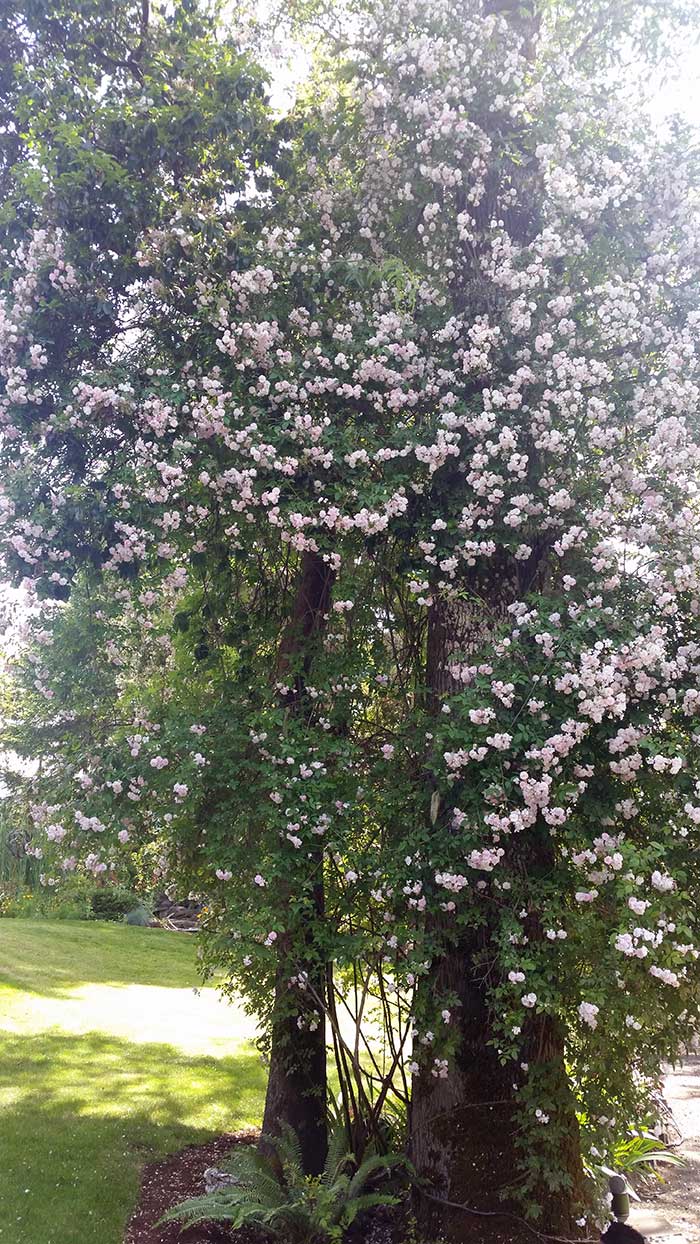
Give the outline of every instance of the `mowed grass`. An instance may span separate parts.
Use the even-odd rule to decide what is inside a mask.
[[[121,1244],[126,1223],[137,1200],[142,1165],[192,1143],[261,1121],[266,1074],[253,1044],[254,1026],[241,1010],[222,1001],[211,987],[195,993],[198,981],[195,963],[196,939],[184,934],[119,925],[0,919],[0,1244]]]

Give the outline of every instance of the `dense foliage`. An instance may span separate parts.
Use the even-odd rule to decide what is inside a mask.
[[[459,994],[440,981],[439,963],[469,936],[468,969],[486,995],[489,1022],[480,1039],[506,1069],[518,1124],[516,1195],[536,1215],[546,1184],[575,1201],[579,1191],[562,1156],[575,1091],[585,1159],[606,1151],[696,1023],[700,666],[698,168],[691,141],[680,125],[663,137],[613,87],[617,46],[663,33],[657,7],[644,5],[622,37],[623,6],[600,4],[582,30],[579,6],[380,4],[319,60],[317,76],[282,127],[264,114],[259,73],[230,49],[162,21],[142,32],[137,71],[108,72],[78,29],[73,129],[66,138],[64,101],[47,92],[47,118],[14,163],[15,213],[8,227],[2,324],[3,564],[36,602],[16,680],[11,746],[46,758],[29,785],[46,885],[77,869],[99,876],[126,867],[178,879],[208,898],[203,952],[272,1028],[281,989],[301,1033],[331,1027],[348,1117],[375,1132],[388,1094],[409,1097],[409,1081],[449,1082],[464,1036]],[[187,143],[172,121],[181,80],[187,82]],[[564,1093],[551,1033],[564,1040],[570,1084]],[[97,137],[87,141],[83,94],[95,105]],[[32,40],[17,107],[29,108]],[[105,180],[94,179],[102,141],[111,153]],[[349,1010],[359,1035],[348,1041],[337,1013]],[[78,171],[61,173],[65,143]]]

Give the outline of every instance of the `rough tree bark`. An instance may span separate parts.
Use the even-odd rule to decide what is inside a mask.
[[[460,999],[450,1022],[459,1026],[457,1054],[447,1079],[434,1078],[426,1069],[413,1080],[410,1128],[410,1154],[419,1177],[430,1185],[430,1193],[418,1192],[416,1204],[419,1223],[429,1236],[457,1242],[479,1239],[480,1244],[523,1240],[523,1227],[502,1214],[518,1212],[502,1200],[501,1192],[513,1182],[516,1170],[518,1129],[515,1115],[512,1069],[503,1068],[489,1042],[494,1033],[487,993],[490,930],[487,910],[481,927],[464,931],[433,965],[424,985],[429,995],[453,993]],[[515,577],[504,568],[493,576],[490,590],[480,590],[473,603],[436,601],[429,612],[426,671],[428,702],[437,713],[445,695],[456,688],[448,669],[452,654],[463,656],[481,646],[518,592]],[[572,1191],[553,1193],[545,1185],[537,1190],[543,1213],[537,1229],[573,1239],[580,1237],[574,1204],[581,1204],[583,1179],[577,1122],[565,1068],[563,1034],[557,1022],[549,1017],[534,1016],[525,1031],[526,1057],[532,1066],[544,1064],[563,1101],[559,1118],[565,1137],[560,1163],[572,1180]],[[520,866],[531,873],[547,867],[552,847],[547,833],[534,828],[512,845]],[[444,1200],[469,1207],[484,1216],[444,1205]],[[539,934],[535,916],[527,932],[533,938]]]
[[[322,1021],[315,1031],[299,1030],[297,1015],[305,1009],[304,999],[288,981],[303,971],[320,998],[326,997],[326,969],[311,954],[307,960],[299,952],[299,944],[311,946],[314,924],[324,917],[324,897],[321,849],[316,849],[315,858],[304,857],[304,864],[316,878],[313,890],[313,915],[302,928],[294,927],[292,915],[279,938],[269,1072],[262,1132],[268,1135],[279,1134],[281,1124],[286,1123],[294,1129],[300,1142],[305,1171],[309,1174],[320,1174],[327,1152],[325,1027]],[[334,573],[317,553],[307,552],[303,555],[292,609],[280,643],[275,675],[278,680],[294,672],[294,686],[291,694],[285,698],[285,707],[290,714],[299,714],[308,708],[306,689],[315,651],[322,640],[329,608]]]

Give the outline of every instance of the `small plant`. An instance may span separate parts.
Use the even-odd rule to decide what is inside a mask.
[[[661,1140],[651,1132],[642,1130],[617,1141],[610,1154],[611,1167],[604,1163],[591,1164],[588,1168],[588,1173],[600,1188],[606,1187],[608,1178],[615,1174],[625,1175],[630,1179],[637,1177],[647,1178],[652,1177],[664,1183],[662,1173],[657,1169],[659,1165],[680,1166],[684,1165],[684,1159],[679,1154],[675,1153]],[[635,1199],[639,1199],[632,1186],[629,1193]]]
[[[627,1138],[616,1145],[613,1154],[616,1173],[629,1174],[654,1175],[658,1180],[663,1178],[656,1168],[659,1164],[681,1166],[685,1163],[683,1158],[669,1149],[660,1138],[649,1132],[644,1131]]]
[[[166,1214],[162,1221],[178,1220],[189,1226],[204,1221],[226,1221],[234,1228],[255,1225],[266,1231],[271,1239],[282,1240],[287,1244],[333,1244],[343,1240],[346,1231],[361,1212],[375,1207],[397,1204],[399,1198],[375,1186],[392,1169],[402,1166],[410,1172],[410,1165],[402,1155],[374,1155],[358,1166],[347,1150],[347,1137],[341,1128],[332,1133],[324,1171],[318,1178],[304,1175],[298,1139],[292,1129],[286,1128],[281,1137],[269,1140],[274,1153],[269,1158],[250,1148],[239,1150],[221,1166],[235,1179],[231,1185],[181,1203]]]

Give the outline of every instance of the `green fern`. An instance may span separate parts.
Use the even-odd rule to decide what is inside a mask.
[[[339,1120],[334,1125],[329,1127],[328,1148],[325,1166],[321,1177],[323,1184],[327,1187],[332,1184],[338,1172],[351,1158],[350,1150],[347,1133],[343,1122]]]
[[[410,1173],[410,1165],[402,1155],[377,1155],[369,1158],[358,1167],[348,1150],[347,1137],[341,1128],[332,1129],[325,1168],[319,1177],[306,1176],[303,1170],[301,1149],[296,1135],[290,1127],[284,1127],[280,1136],[268,1140],[273,1153],[269,1158],[250,1148],[238,1149],[221,1167],[234,1177],[234,1183],[213,1193],[189,1199],[170,1210],[161,1221],[180,1221],[187,1227],[206,1221],[225,1221],[235,1228],[252,1225],[262,1228],[271,1239],[283,1239],[286,1244],[337,1244],[360,1213],[372,1208],[399,1203],[397,1196],[376,1189],[364,1190],[380,1177],[400,1167]]]
[[[292,1127],[286,1123],[282,1123],[280,1136],[274,1141],[274,1147],[282,1163],[288,1165],[295,1178],[303,1178],[303,1157],[301,1145],[297,1135]]]
[[[375,1174],[385,1173],[391,1169],[401,1166],[409,1170],[408,1160],[402,1154],[389,1154],[387,1155],[374,1155],[365,1160],[353,1175],[348,1189],[349,1197],[358,1197],[366,1185]]]

